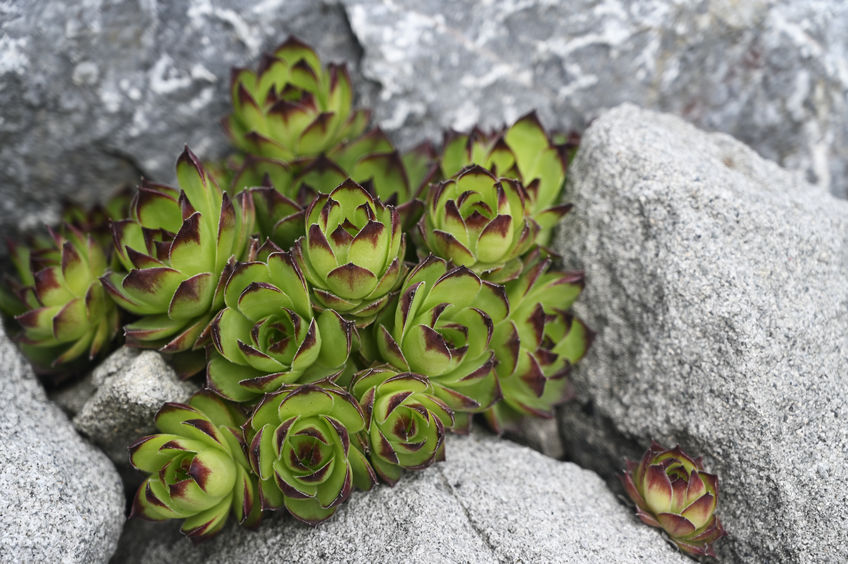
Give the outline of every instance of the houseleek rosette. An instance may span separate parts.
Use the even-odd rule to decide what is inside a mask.
[[[392,291],[400,284],[406,271],[403,261],[405,250],[405,236],[402,232],[398,212],[393,206],[385,205],[353,181],[348,180],[329,194],[320,194],[312,202],[306,212],[306,235],[297,242],[294,251],[298,264],[309,282],[317,305],[323,308],[331,308],[363,325],[367,325],[386,304]]]
[[[118,309],[105,291],[99,279],[107,269],[107,255],[92,235],[84,234],[67,224],[60,234],[51,231],[50,236],[35,241],[32,247],[9,243],[10,255],[18,275],[18,280],[8,279],[9,289],[4,292],[0,307],[6,314],[13,315],[22,329],[18,339],[24,353],[40,372],[59,372],[68,363],[84,357],[90,360],[103,350],[115,336],[120,326]]]
[[[411,270],[401,288],[396,309],[381,316],[375,336],[380,357],[398,369],[425,375],[431,382],[435,395],[455,411],[455,429],[464,430],[470,422],[468,414],[486,410],[500,398],[501,393],[496,374],[494,354],[490,348],[493,326],[505,318],[509,308],[503,287],[483,280],[466,267],[449,267],[445,260],[431,255]]]
[[[102,278],[103,284],[121,307],[142,318],[124,327],[128,344],[175,353],[189,350],[223,302],[223,287],[229,273],[228,267],[245,253],[255,224],[253,201],[243,193],[232,199],[220,190],[191,151],[187,147],[177,162],[177,177],[181,191],[165,186],[143,183],[131,204],[131,219],[113,223],[113,236],[118,259],[128,273],[113,272]]]
[[[541,226],[536,238],[538,244],[547,244],[552,229],[563,215],[569,211],[571,205],[558,203],[566,176],[567,164],[560,147],[553,142],[537,118],[535,112],[530,112],[504,131],[498,131],[488,134],[476,128],[469,134],[452,133],[446,136],[441,162],[441,170],[445,177],[453,176],[465,167],[474,164],[478,164],[490,170],[498,176],[516,179],[524,185],[527,195],[527,213]]]
[[[308,46],[294,38],[289,38],[272,53],[264,56],[257,72],[245,69],[234,69],[231,81],[231,91],[233,112],[225,123],[231,139],[236,147],[248,153],[288,161],[303,156],[314,156],[334,147],[344,140],[357,137],[366,128],[369,118],[367,111],[352,111],[353,94],[348,73],[344,66],[330,65],[324,68],[315,52]]]
[[[582,358],[591,341],[592,333],[582,322],[567,311],[583,289],[583,272],[550,272],[551,259],[534,252],[526,261],[526,267],[516,279],[505,284],[510,310],[507,318],[495,325],[491,347],[495,352],[503,400],[492,407],[485,415],[494,429],[500,432],[517,422],[523,414],[549,418],[553,416],[553,408],[568,398],[569,384],[566,375],[572,365]]]
[[[705,472],[700,458],[694,460],[683,452],[679,446],[669,450],[653,442],[638,465],[628,459],[627,470],[621,479],[630,498],[637,505],[637,514],[645,524],[663,529],[680,549],[694,556],[715,556],[712,544],[726,534],[715,512],[718,494],[718,480],[716,475]]]
[[[323,385],[308,384],[292,387],[265,396],[254,412],[249,425],[253,436],[249,450],[251,463],[255,473],[259,476],[264,508],[285,507],[293,516],[309,524],[315,524],[330,517],[349,496],[354,486],[367,491],[375,483],[376,477],[365,455],[360,433],[365,427],[364,416],[357,402],[348,392],[329,384]]]
[[[444,442],[446,430],[453,426],[453,412],[443,401],[436,397],[428,379],[424,376],[412,373],[399,373],[389,367],[374,367],[358,373],[351,384],[351,389],[364,411],[372,465],[381,479],[393,486],[397,482],[403,469],[417,470],[425,468],[435,461],[444,459]]]
[[[431,252],[458,265],[466,266],[480,274],[502,270],[511,271],[521,267],[518,259],[533,243],[539,226],[529,217],[526,208],[526,194],[520,183],[514,179],[498,178],[478,165],[461,170],[456,176],[433,186],[428,195],[425,213],[418,225],[422,238]]]
[[[231,512],[239,523],[249,526],[257,525],[261,518],[261,506],[257,480],[251,471],[240,427],[246,420],[240,412],[210,392],[202,391],[194,395],[188,404],[167,403],[157,413],[155,421],[159,433],[142,438],[130,447],[130,461],[135,468],[151,474],[138,489],[133,502],[132,515],[151,520],[184,519],[181,531],[195,541],[206,539],[221,530]]]
[[[325,309],[315,318],[306,283],[299,269],[288,252],[276,252],[269,255],[266,261],[242,263],[235,267],[224,292],[225,308],[217,314],[209,328],[214,349],[211,353],[207,371],[208,386],[223,396],[236,401],[248,401],[278,389],[284,384],[313,382],[336,375],[344,369],[350,350],[355,327],[331,309]]]

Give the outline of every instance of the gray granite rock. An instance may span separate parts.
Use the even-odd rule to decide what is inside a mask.
[[[140,437],[156,432],[153,416],[165,402],[186,402],[199,388],[194,382],[180,380],[171,367],[167,365],[159,353],[152,351],[144,351],[139,354],[124,347],[113,354],[91,375],[97,389],[75,416],[73,422],[78,431],[103,449],[118,467],[129,467],[127,447]]]
[[[549,0],[453,1],[448,10],[441,0],[345,0],[353,30],[364,48],[363,71],[382,86],[375,111],[382,125],[410,143],[424,135],[435,138],[445,126],[466,129],[478,121],[493,127],[535,108],[551,127],[582,128],[603,109],[628,101],[678,114],[706,128],[734,134],[768,158],[806,173],[811,179],[845,197],[848,193],[848,4],[840,0],[732,1],[726,0],[579,0],[560,2]]]
[[[153,524],[130,522],[115,559],[130,563],[179,562],[186,564],[210,562],[264,563],[271,561],[326,562],[604,562],[687,562],[657,532],[640,524],[616,499],[597,475],[568,463],[559,462],[524,447],[476,431],[471,437],[450,437],[446,462],[404,477],[394,488],[380,487],[370,492],[355,493],[332,519],[314,528],[278,516],[264,523],[255,533],[230,526],[218,537],[197,547],[178,535],[175,523]]]
[[[33,375],[28,364],[6,337],[0,327],[0,401],[4,407],[0,411],[0,549],[0,562],[106,562],[115,550],[124,520],[125,498],[118,474],[105,455],[77,435],[69,421],[59,408],[48,401],[43,389]]]
[[[573,165],[567,198],[576,204],[555,241],[570,267],[584,268],[588,283],[576,310],[598,333],[588,357],[572,373],[578,397],[587,409],[564,409],[561,429],[579,429],[589,421],[598,431],[568,445],[579,450],[574,458],[608,476],[615,448],[632,457],[634,441],[645,448],[651,438],[705,457],[706,466],[719,474],[721,483],[720,513],[730,536],[716,546],[725,561],[774,561],[848,562],[848,373],[848,202],[828,197],[726,135],[704,133],[678,119],[625,105],[602,115],[588,130]]]
[[[0,3],[0,200],[0,234],[7,234],[14,228],[28,228],[56,219],[58,199],[63,196],[86,202],[100,200],[126,183],[135,184],[142,173],[162,182],[173,180],[175,163],[186,142],[202,157],[217,157],[228,145],[218,122],[227,112],[230,67],[256,65],[260,53],[277,45],[289,34],[295,34],[314,45],[328,60],[357,61],[358,47],[350,32],[344,11],[333,3],[304,0],[161,2],[138,2],[134,0],[67,2],[60,0],[25,0]],[[360,90],[365,94],[369,85],[359,78]]]

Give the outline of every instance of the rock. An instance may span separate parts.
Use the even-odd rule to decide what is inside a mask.
[[[571,171],[567,198],[575,204],[555,242],[569,266],[585,269],[588,284],[575,309],[598,334],[588,355],[571,374],[585,410],[564,409],[560,428],[579,428],[587,421],[599,423],[597,434],[568,448],[597,448],[598,452],[566,454],[609,476],[616,447],[633,457],[632,440],[646,448],[650,439],[705,457],[706,467],[719,474],[721,485],[720,514],[730,536],[716,545],[722,560],[738,562],[795,561],[848,562],[848,424],[848,208],[848,203],[823,194],[726,135],[701,132],[677,118],[624,105],[603,115],[588,129]]]
[[[79,437],[62,411],[50,402],[25,361],[0,329],[0,395],[3,405],[0,415],[0,556],[0,562],[106,562],[115,550],[124,520],[125,498],[118,474],[105,455]]]
[[[116,557],[121,562],[233,562],[256,563],[295,559],[301,562],[534,562],[549,561],[686,562],[657,532],[639,523],[594,473],[549,458],[531,450],[478,432],[469,437],[450,437],[446,462],[406,476],[393,488],[383,486],[369,492],[355,493],[332,519],[312,529],[289,518],[272,517],[254,533],[232,526],[209,542],[194,546],[178,534],[176,523],[154,524],[130,522]]]
[[[199,388],[194,382],[180,380],[172,368],[167,365],[159,353],[152,351],[144,351],[139,354],[124,347],[111,355],[91,376],[97,387],[96,391],[72,420],[77,430],[103,449],[118,467],[129,467],[127,447],[141,437],[155,432],[154,415],[165,402],[186,402]]]
[[[785,2],[709,0],[691,2],[655,0],[624,0],[553,2],[546,0],[512,0],[482,3],[475,0],[452,1],[448,11],[440,0],[345,0],[353,30],[363,47],[363,72],[382,86],[375,110],[381,125],[409,143],[425,135],[436,140],[444,127],[467,129],[477,122],[494,127],[536,108],[550,127],[582,129],[603,109],[628,101],[681,115],[700,126],[736,135],[766,157],[805,173],[813,180],[844,197],[848,196],[848,69],[848,4],[839,0]]]
[[[173,181],[176,160],[186,142],[203,158],[215,158],[228,147],[219,122],[229,111],[229,78],[231,66],[255,66],[262,51],[272,49],[292,33],[311,43],[329,60],[356,62],[359,51],[343,10],[337,5],[309,0],[285,0],[181,3],[134,1],[68,3],[62,0],[24,0],[3,5],[0,21],[0,135],[4,141],[0,147],[0,235],[54,221],[61,196],[87,202],[101,200],[125,184],[136,184],[141,174],[162,182]],[[369,85],[359,77],[360,92],[367,93]]]
[[[504,432],[504,437],[529,447],[553,458],[562,459],[565,452],[556,419],[547,419],[535,417],[525,417],[513,428],[507,428]]]

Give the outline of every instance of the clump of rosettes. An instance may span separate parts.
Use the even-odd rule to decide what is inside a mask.
[[[680,549],[694,556],[714,556],[713,543],[726,534],[715,512],[718,494],[718,476],[704,472],[701,458],[692,459],[681,450],[679,446],[669,450],[653,442],[638,464],[628,460],[626,470],[621,479],[630,498],[637,505],[637,514],[645,524],[663,529]]]

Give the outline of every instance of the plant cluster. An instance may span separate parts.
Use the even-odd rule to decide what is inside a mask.
[[[150,474],[134,496],[133,513],[152,520],[183,519],[182,531],[197,541],[220,531],[230,514],[247,527],[258,523],[264,510],[281,508],[313,525],[331,516],[355,488],[367,490],[380,480],[393,485],[405,470],[421,469],[444,458],[447,433],[466,432],[478,413],[499,433],[526,416],[548,417],[569,396],[568,372],[589,347],[592,332],[569,310],[583,288],[583,273],[562,271],[546,246],[554,226],[570,207],[559,203],[575,139],[549,135],[532,112],[501,131],[447,132],[440,150],[427,143],[400,153],[378,127],[369,129],[370,112],[354,109],[351,82],[344,66],[323,66],[312,48],[291,38],[263,58],[257,70],[235,69],[231,81],[232,112],[224,122],[236,152],[225,160],[204,163],[187,148],[176,162],[176,188],[143,180],[136,190],[90,212],[69,207],[64,224],[48,237],[10,248],[18,276],[0,296],[0,308],[18,321],[20,346],[39,371],[58,375],[71,372],[115,345],[121,325],[126,345],[160,350],[184,376],[204,373],[207,386],[186,404],[167,403],[156,415],[157,434],[142,438],[130,448],[132,465]]]

